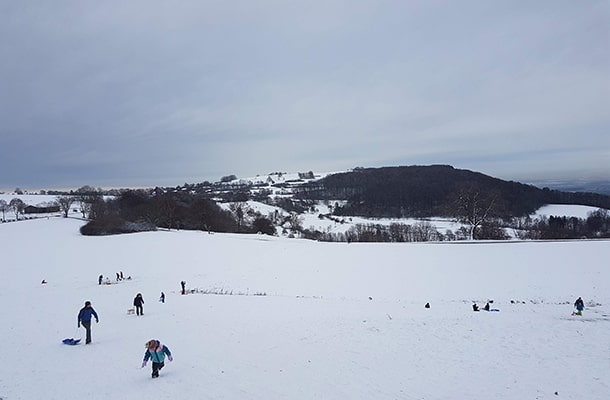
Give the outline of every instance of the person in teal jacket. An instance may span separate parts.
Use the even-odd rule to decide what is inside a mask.
[[[170,362],[172,362],[173,358],[170,351],[168,347],[162,344],[158,340],[152,339],[145,343],[146,350],[142,364],[143,369],[146,365],[148,360],[152,358],[152,378],[156,378],[159,377],[159,372],[164,366],[164,361],[166,354]]]

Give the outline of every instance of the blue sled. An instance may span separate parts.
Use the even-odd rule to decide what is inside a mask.
[[[67,345],[78,345],[81,340],[82,339],[67,338],[62,341],[62,342]]]

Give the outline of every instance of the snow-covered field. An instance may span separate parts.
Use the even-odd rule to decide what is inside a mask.
[[[549,204],[544,206],[537,210],[534,216],[546,216],[573,217],[585,219],[589,216],[590,213],[597,210],[596,208],[588,206],[578,205],[569,205],[553,204]]]
[[[0,366],[0,396],[1,400],[32,399],[406,399],[610,399],[610,241],[385,244],[327,243],[254,235],[247,236],[166,231],[104,237],[82,237],[77,230],[83,222],[75,219],[51,218],[0,224],[2,278],[0,282],[0,336],[3,342]],[[145,342],[154,337],[168,345],[174,356],[155,381],[150,376],[150,367],[140,368]],[[93,344],[69,346],[60,343],[63,338],[85,336],[76,328],[78,309],[89,299],[100,316],[100,324],[93,324]],[[144,317],[126,314],[138,292],[145,298]],[[113,279],[119,270],[133,279],[110,285],[97,285],[98,274]],[[587,305],[582,317],[572,316],[572,302],[581,295]],[[500,312],[472,312],[472,301],[482,306],[489,298]],[[180,295],[180,280],[185,280],[192,294]],[[166,304],[157,302],[161,291],[166,292]]]

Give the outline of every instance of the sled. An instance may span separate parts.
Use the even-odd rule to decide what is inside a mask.
[[[70,338],[67,338],[62,341],[62,342],[67,345],[77,345],[81,341],[80,337],[79,339]]]

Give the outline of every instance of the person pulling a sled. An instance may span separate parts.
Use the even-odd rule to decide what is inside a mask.
[[[143,307],[144,301],[141,293],[138,293],[134,299],[133,304],[136,310],[136,314],[139,315],[143,315]]]
[[[162,344],[158,340],[152,339],[145,343],[146,350],[142,364],[143,369],[146,365],[148,360],[152,358],[152,378],[159,378],[159,372],[164,366],[164,361],[166,354],[170,362],[172,362],[173,358],[170,351],[168,347]]]
[[[582,311],[584,310],[584,303],[581,297],[579,297],[574,304],[575,307],[577,311],[574,313],[577,315],[582,315]]]
[[[98,324],[99,320],[97,313],[92,307],[90,301],[86,301],[84,306],[79,312],[77,319],[77,325],[80,329],[81,324],[86,330],[86,344],[91,343],[91,320],[93,316]]]

